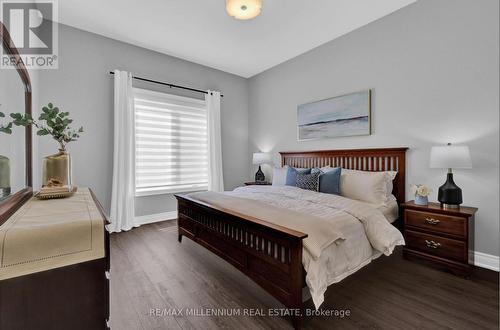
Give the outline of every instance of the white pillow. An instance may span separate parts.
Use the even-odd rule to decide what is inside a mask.
[[[387,171],[384,173],[387,173],[389,177],[389,178],[387,182],[387,197],[390,198],[391,196],[395,197],[392,195],[393,187],[393,181],[395,178],[397,174],[397,171]]]
[[[387,173],[388,177],[387,182],[387,197],[390,198],[390,196],[394,196],[392,195],[393,187],[393,181],[397,175],[397,171],[380,171],[386,173]],[[363,171],[359,170],[342,169],[342,170],[347,172],[351,172],[368,173],[366,174],[375,173],[381,173],[379,172]],[[328,166],[324,168],[327,169],[335,169],[329,166]],[[324,172],[323,168],[322,169]]]
[[[273,166],[272,185],[275,186],[285,186],[288,169],[289,165],[285,165],[285,166],[280,168],[274,167]]]
[[[382,205],[386,203],[392,192],[392,182],[396,172],[390,171],[375,172],[344,169],[343,168],[341,174],[340,191],[342,196],[378,205]]]

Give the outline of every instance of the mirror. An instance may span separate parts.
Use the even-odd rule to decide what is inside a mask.
[[[26,163],[25,159],[26,149],[25,133],[23,127],[12,127],[12,134],[0,133],[0,201],[4,200],[8,197],[18,192],[26,187],[26,176],[25,178]],[[0,119],[0,124],[10,120],[9,114],[13,112],[25,112],[24,87],[20,78],[16,70],[8,69],[2,69],[0,76],[0,112],[4,113],[6,117]]]
[[[32,196],[32,146],[31,127],[17,127],[13,126],[11,135],[0,131],[0,226],[4,223],[20,206]],[[0,112],[4,113],[5,117],[0,119],[0,125],[5,124],[10,121],[9,113],[18,112],[24,112],[31,115],[32,111],[31,96],[31,84],[29,74],[5,26],[0,21],[0,34],[3,49],[2,57],[7,56],[15,60],[16,68],[0,68]]]

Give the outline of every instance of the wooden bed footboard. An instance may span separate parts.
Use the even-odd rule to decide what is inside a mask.
[[[219,256],[234,266],[286,306],[290,311],[294,328],[299,329],[302,324],[303,315],[302,296],[303,279],[305,275],[302,263],[302,240],[308,236],[303,233],[254,218],[242,215],[230,210],[216,207],[193,199],[188,196],[176,195],[178,202],[178,238],[181,243],[182,236],[186,236]]]

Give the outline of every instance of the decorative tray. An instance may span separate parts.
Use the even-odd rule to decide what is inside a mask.
[[[53,199],[69,197],[73,195],[77,190],[77,186],[74,186],[70,191],[60,192],[46,192],[42,193],[41,191],[38,192],[33,196],[39,199]]]

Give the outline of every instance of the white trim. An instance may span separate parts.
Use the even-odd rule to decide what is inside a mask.
[[[499,272],[499,256],[496,256],[476,251],[469,251],[469,258],[475,257],[474,258],[474,265],[478,267],[489,269],[494,271]]]
[[[134,225],[137,226],[163,221],[177,219],[178,214],[177,211],[173,211],[169,212],[166,212],[148,215],[140,216],[136,216],[134,219]]]

